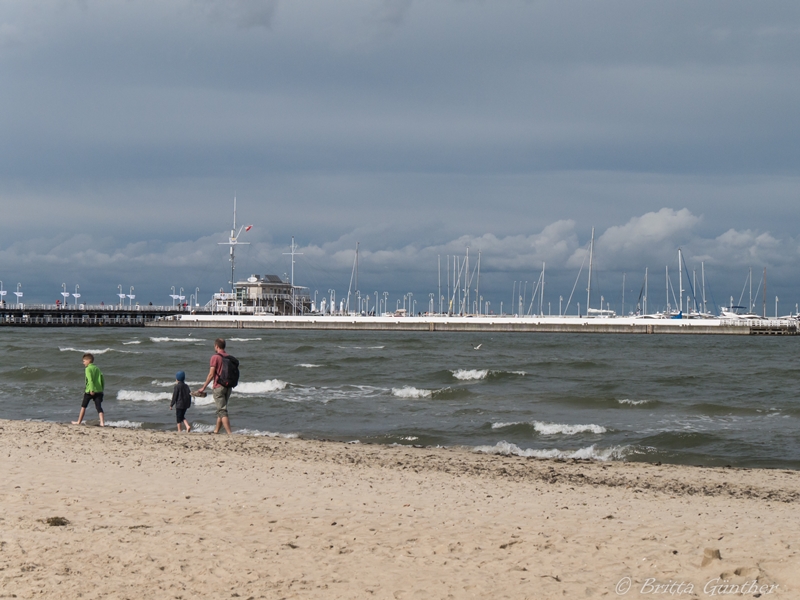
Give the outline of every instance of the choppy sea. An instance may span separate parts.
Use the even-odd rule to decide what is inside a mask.
[[[93,352],[107,382],[104,405],[108,425],[130,428],[175,429],[174,413],[167,410],[176,371],[184,370],[193,389],[205,379],[215,336],[227,337],[229,352],[241,361],[241,384],[234,390],[229,407],[233,433],[337,440],[355,443],[460,446],[491,454],[800,469],[800,405],[798,395],[800,340],[789,337],[770,338],[739,336],[508,334],[262,331],[138,329],[49,329],[1,328],[3,351],[0,361],[0,418],[67,422],[77,417],[83,390],[82,353]],[[197,400],[187,416],[198,435],[211,430],[215,420],[211,395]],[[92,404],[86,411],[90,423],[97,420]]]

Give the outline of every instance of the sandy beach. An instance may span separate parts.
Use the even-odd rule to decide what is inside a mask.
[[[0,598],[447,598],[738,597],[795,598],[800,596],[798,561],[800,473],[794,471],[727,469],[629,463],[544,460],[481,455],[466,450],[376,446],[275,438],[172,433],[0,420],[0,452],[3,477],[0,492]]]

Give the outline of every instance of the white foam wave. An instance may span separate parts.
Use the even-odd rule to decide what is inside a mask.
[[[228,338],[228,341],[244,342],[249,341],[260,341],[262,340],[261,336],[256,338]]]
[[[157,393],[144,391],[130,390],[119,390],[117,393],[117,400],[137,401],[152,402],[156,401],[171,400],[172,396],[170,393]]]
[[[157,337],[149,337],[150,341],[155,343],[166,342],[190,342],[207,341],[202,339],[190,337],[184,338]]]
[[[296,365],[296,366],[304,368],[318,368],[322,366],[320,365],[308,363],[303,363]]]
[[[327,387],[323,386],[319,387],[291,386],[280,396],[281,400],[289,402],[319,402],[326,404],[331,401],[373,398],[383,396],[392,391],[390,389],[364,385],[345,385],[338,387]]]
[[[286,388],[288,384],[287,382],[275,379],[259,382],[240,382],[236,388],[234,388],[234,392],[240,394],[260,394],[280,391]]]
[[[142,428],[143,423],[139,422],[134,422],[127,420],[120,420],[118,421],[106,421],[105,425],[109,427],[123,428],[138,429]]]
[[[650,403],[652,401],[648,400],[638,400],[622,399],[618,399],[618,403],[621,404],[625,404],[635,406],[646,404]]]
[[[176,380],[161,381],[162,380],[152,380],[151,385],[159,387],[172,387],[176,384]],[[185,381],[186,384],[190,386],[199,386],[203,384],[203,381]]]
[[[555,435],[559,434],[568,435],[574,435],[580,433],[592,433],[599,434],[604,433],[608,430],[602,426],[594,424],[576,424],[574,425],[534,421],[531,424],[537,432],[543,435]]]
[[[142,352],[139,352],[127,350],[120,350],[112,348],[96,349],[82,349],[71,347],[59,347],[59,350],[63,352],[66,351],[78,352],[83,354],[88,353],[95,355],[101,355],[110,352],[115,352],[127,354],[142,354]]]
[[[492,424],[492,429],[500,429],[517,425],[525,424],[522,422],[498,422]]]
[[[432,396],[433,392],[432,390],[415,388],[410,386],[405,386],[401,388],[392,388],[392,395],[402,398],[428,398]]]
[[[208,393],[206,397],[192,397],[192,401],[195,406],[205,406],[214,404],[213,394]]]
[[[133,340],[135,341],[123,342],[123,345],[134,345],[139,344],[142,342],[138,340]]]
[[[212,433],[214,429],[214,426],[205,424],[197,423],[192,423],[191,426],[192,427],[191,432],[196,433]]]
[[[605,427],[593,424],[579,425],[572,425],[534,421],[529,423],[521,422],[498,422],[492,424],[492,429],[501,429],[518,425],[531,425],[538,434],[545,435],[574,435],[580,433],[592,433],[599,434],[608,431]]]
[[[298,438],[300,434],[294,433],[285,433],[253,430],[245,428],[234,431],[233,433],[243,435],[247,435],[257,437],[274,437],[287,439],[291,439]]]
[[[525,376],[527,373],[525,371],[519,370],[521,371],[511,371],[512,374],[520,375],[521,376]]]
[[[456,379],[467,381],[470,380],[478,380],[485,379],[489,374],[489,370],[473,370],[460,369],[453,371],[451,371],[453,375]]]
[[[529,458],[538,458],[549,459],[553,458],[576,459],[589,459],[602,461],[619,460],[628,455],[630,451],[628,446],[617,446],[598,449],[593,445],[575,450],[543,449],[527,449],[523,450],[514,444],[502,440],[493,446],[477,446],[472,450],[478,453],[508,455],[514,455]]]

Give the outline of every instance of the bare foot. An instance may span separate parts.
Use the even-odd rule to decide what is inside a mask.
[[[188,423],[186,426],[186,431],[188,434],[191,430],[191,427]]]
[[[71,423],[74,425],[80,425],[83,423],[79,421],[72,421]]]

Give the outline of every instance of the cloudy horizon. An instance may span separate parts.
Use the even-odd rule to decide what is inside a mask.
[[[355,247],[359,243],[359,287],[363,293],[390,292],[390,304],[410,291],[422,311],[437,288],[441,260],[443,289],[454,256],[482,254],[480,293],[495,312],[507,311],[515,281],[534,285],[546,262],[545,312],[556,313],[560,297],[585,304],[586,268],[575,282],[595,227],[594,308],[603,296],[619,312],[624,272],[626,308],[633,308],[648,268],[650,310],[666,304],[665,265],[678,289],[678,248],[682,248],[687,276],[703,267],[714,307],[749,299],[748,270],[762,312],[762,269],[767,268],[767,314],[791,312],[800,300],[796,266],[800,245],[794,214],[800,185],[798,165],[800,7],[791,2],[644,5],[630,0],[602,3],[509,0],[498,2],[392,0],[290,3],[278,0],[183,0],[170,3],[85,0],[7,1],[0,3],[0,204],[0,281],[12,292],[20,282],[27,302],[55,302],[64,282],[70,292],[78,283],[84,301],[114,303],[119,286],[136,288],[137,301],[169,304],[172,285],[189,293],[200,287],[202,301],[229,282],[226,241],[236,195],[239,223],[254,224],[237,253],[237,275],[290,273],[289,243],[298,242],[294,281],[322,295],[347,293]]]

